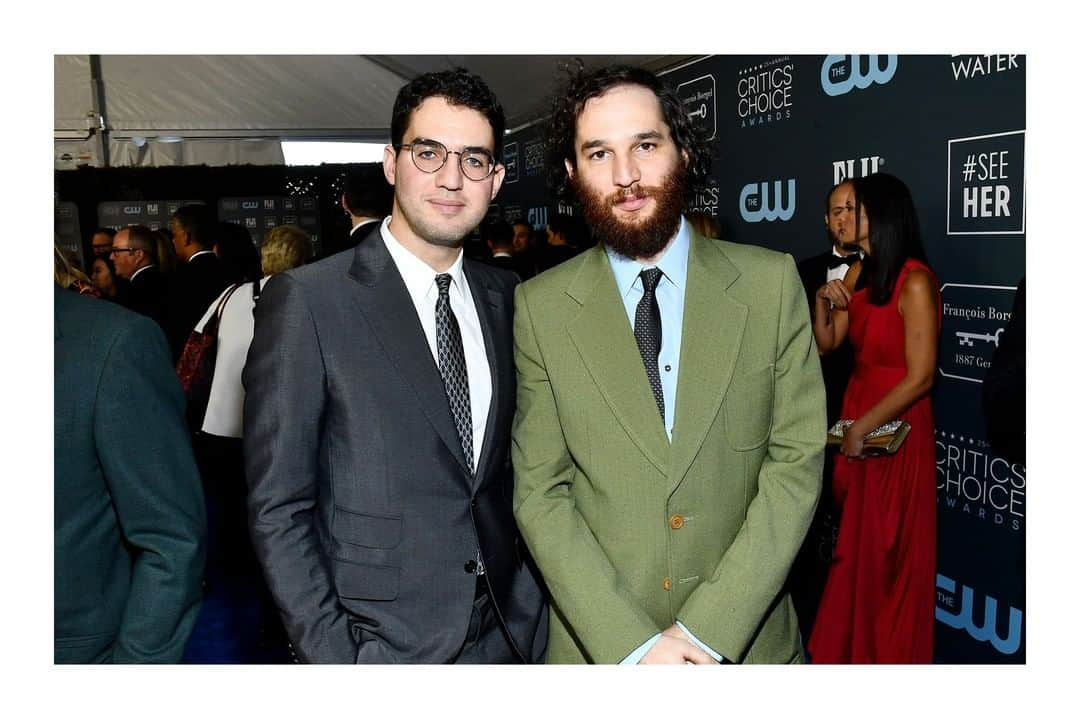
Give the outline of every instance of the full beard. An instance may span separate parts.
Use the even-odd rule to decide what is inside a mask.
[[[620,255],[636,260],[654,257],[665,248],[679,227],[689,184],[688,172],[684,164],[677,163],[675,169],[658,186],[645,186],[640,184],[605,195],[592,191],[581,182],[578,174],[573,177],[571,184],[582,203],[584,216],[597,238]],[[638,198],[652,197],[655,201],[655,209],[649,217],[636,221],[625,221],[616,215],[615,207],[619,202],[631,197]]]

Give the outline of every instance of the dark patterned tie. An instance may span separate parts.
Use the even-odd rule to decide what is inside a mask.
[[[659,268],[645,269],[640,274],[644,291],[643,296],[636,307],[634,329],[635,337],[662,420],[666,419],[665,414],[663,392],[658,369],[658,357],[662,339],[661,317],[655,294],[655,289],[663,275]]]
[[[467,465],[472,471],[473,461],[473,436],[470,399],[467,371],[459,325],[450,307],[449,288],[452,279],[450,275],[443,273],[436,276],[439,293],[435,308],[437,349],[439,367],[449,404],[459,436]]]

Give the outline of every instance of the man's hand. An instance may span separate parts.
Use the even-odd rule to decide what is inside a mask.
[[[640,665],[671,664],[681,665],[686,664],[716,664],[715,660],[699,648],[686,640],[669,635],[666,630],[660,638],[639,662]]]

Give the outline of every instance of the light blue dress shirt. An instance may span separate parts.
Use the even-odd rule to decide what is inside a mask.
[[[658,366],[664,400],[665,428],[670,443],[673,434],[681,344],[690,240],[690,230],[684,216],[673,240],[655,265],[646,265],[617,253],[609,247],[605,248],[619,293],[624,305],[632,331],[634,324],[637,306],[645,293],[639,273],[654,266],[660,269],[663,275],[655,291],[661,319],[661,344],[658,360]],[[662,636],[658,633],[640,646],[623,660],[622,664],[637,664]],[[697,639],[682,623],[677,621],[677,625],[699,647],[718,661],[723,662],[724,658]]]

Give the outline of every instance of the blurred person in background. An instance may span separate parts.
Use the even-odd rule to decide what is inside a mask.
[[[234,284],[254,281],[261,276],[259,251],[247,230],[236,222],[218,222],[218,234],[213,250],[221,262],[227,283]]]
[[[901,180],[884,172],[853,179],[853,239],[865,256],[848,270],[843,280],[833,279],[816,290],[812,325],[820,354],[830,352],[850,341],[854,348],[854,370],[845,391],[840,417],[851,421],[834,462],[832,492],[841,513],[838,538],[807,650],[813,663],[932,663],[934,637],[937,499],[937,473],[933,415],[930,394],[935,378],[942,313],[938,280],[931,270],[921,242],[919,222],[910,192]],[[865,458],[865,435],[892,420],[902,420],[911,425],[906,440],[894,454]]]
[[[240,379],[254,331],[254,309],[262,288],[274,274],[306,264],[312,257],[312,240],[306,231],[294,226],[277,226],[268,232],[261,246],[261,278],[230,286],[212,303],[195,328],[202,333],[215,313],[220,313],[215,364],[208,405],[193,443],[206,497],[209,528],[204,607],[185,653],[186,663],[278,663],[288,661],[288,645],[280,619],[267,590],[251,546],[246,509],[247,493],[242,451],[242,413],[245,391]]]
[[[102,297],[121,304],[124,304],[124,295],[127,289],[126,284],[116,273],[115,266],[109,256],[95,256],[91,264],[90,279]]]

